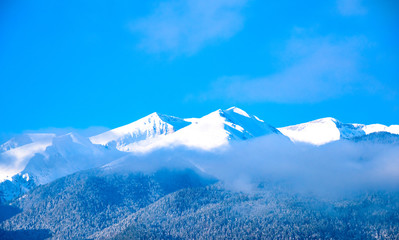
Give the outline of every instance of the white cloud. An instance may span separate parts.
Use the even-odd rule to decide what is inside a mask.
[[[362,5],[362,0],[338,0],[337,3],[338,10],[341,14],[345,16],[358,15],[363,15],[367,13],[367,9]]]
[[[260,183],[285,183],[295,191],[304,192],[310,192],[322,195],[352,193],[367,190],[399,190],[399,146],[395,144],[381,144],[369,142],[354,142],[342,140],[317,147],[312,145],[294,144],[284,137],[276,135],[269,135],[241,142],[233,142],[229,147],[208,152],[198,151],[182,148],[167,148],[158,150],[145,155],[129,155],[125,158],[120,159],[106,166],[111,171],[140,171],[151,173],[160,169],[182,169],[191,168],[197,170],[206,176],[212,176],[222,181],[228,187],[234,190],[245,191],[255,190]]]
[[[172,0],[170,1],[161,3],[150,15],[137,21],[132,24],[132,30],[142,35],[139,46],[150,52],[167,52],[173,54],[192,54],[196,52],[207,44],[216,40],[227,39],[231,37],[239,31],[243,25],[243,18],[241,11],[247,0],[204,0],[200,1],[194,0]]]
[[[281,56],[286,61],[287,56],[289,56],[287,67],[280,72],[267,76],[255,78],[251,78],[236,76],[224,77],[213,83],[211,90],[201,97],[208,99],[212,99],[216,98],[231,99],[241,102],[280,102],[284,103],[317,102],[358,91],[363,91],[370,92],[380,88],[379,83],[375,81],[370,77],[362,73],[362,60],[361,56],[362,50],[370,44],[363,37],[354,37],[341,40],[336,40],[330,37],[318,37],[316,38],[294,38],[289,41],[284,52]]]
[[[23,132],[26,133],[53,133],[59,136],[73,132],[78,134],[81,136],[86,137],[90,137],[107,131],[111,129],[101,126],[92,126],[85,129],[79,129],[70,127],[64,128],[55,128],[53,127],[35,130],[28,130]]]

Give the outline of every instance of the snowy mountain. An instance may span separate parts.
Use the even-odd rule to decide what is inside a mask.
[[[38,141],[14,148],[0,154],[0,190],[3,194],[3,200],[7,201],[22,194],[38,185],[45,184],[64,176],[83,170],[101,166],[116,159],[124,154],[121,152],[107,149],[102,146],[92,144],[88,139],[73,133],[55,137],[40,141]]]
[[[98,166],[99,162],[106,164],[102,161],[97,162],[92,159],[97,158],[105,151],[105,148],[96,144],[106,145],[111,150],[114,146],[121,151],[125,151],[128,144],[153,138],[159,135],[169,134],[174,132],[181,128],[191,123],[175,117],[154,113],[150,115],[132,123],[92,137],[88,139],[72,133],[56,137],[56,134],[24,134],[13,138],[0,146],[0,182],[7,180],[12,180],[14,176],[23,172],[35,177],[37,182],[41,184],[82,169]]]
[[[209,151],[229,146],[231,142],[245,140],[272,134],[286,136],[294,142],[302,142],[319,145],[342,139],[353,139],[353,141],[366,141],[396,143],[398,138],[389,135],[399,134],[399,125],[386,126],[378,124],[367,125],[359,124],[344,124],[333,118],[324,118],[309,122],[277,129],[256,117],[236,107],[224,110],[220,109],[200,118],[181,118],[154,113],[124,126],[87,138],[71,133],[63,135],[34,133],[17,136],[0,145],[0,199],[10,200],[39,185],[47,183],[64,176],[83,170],[106,165],[112,162],[117,162],[123,157],[128,155],[127,159],[135,158],[137,154],[145,154],[161,148],[170,148],[181,147],[198,150]],[[377,132],[385,132],[389,134],[369,135]]]
[[[21,173],[24,174],[28,174],[35,179],[36,184],[44,184],[52,181],[58,178],[83,170],[104,165],[123,155],[121,152],[105,148],[102,146],[92,144],[88,138],[82,137],[75,133],[71,133],[56,137],[53,140],[52,145],[48,146],[42,154],[36,154],[29,162]]]
[[[189,119],[192,123],[188,126],[181,129],[172,134],[158,136],[144,141],[131,143],[125,146],[125,150],[135,152],[147,152],[164,147],[175,147],[182,146],[195,149],[210,150],[228,145],[230,141],[244,140],[270,134],[281,134],[278,130],[256,117],[247,113],[239,108],[233,107],[226,110],[217,110],[199,119]]]
[[[393,134],[399,134],[399,125],[395,125],[387,126],[380,124],[372,124],[368,125],[358,124],[353,124],[356,125],[361,126],[364,132],[367,134],[379,132],[387,132]]]
[[[3,152],[22,146],[27,144],[36,143],[40,144],[41,143],[45,143],[51,141],[51,139],[55,137],[55,134],[41,133],[31,133],[29,134],[23,134],[16,136],[12,138],[6,142],[0,145],[0,153]]]
[[[1,145],[0,158],[0,239],[129,239],[133,238],[152,239],[197,239],[222,238],[237,239],[254,238],[259,239],[279,236],[284,239],[289,238],[348,239],[358,235],[360,239],[371,239],[383,233],[386,239],[398,239],[398,210],[399,188],[396,167],[399,148],[399,126],[351,124],[342,123],[333,118],[324,118],[305,123],[278,129],[236,107],[224,110],[220,109],[200,118],[185,119],[154,113],[130,124],[87,138],[71,132],[63,135],[47,134],[25,134],[14,138]],[[328,199],[328,194],[343,185],[343,193],[354,184],[357,193],[359,181],[386,189],[394,189],[394,192],[368,191],[358,197]],[[336,144],[328,144],[322,147],[304,146],[291,143],[288,138],[295,142],[302,142],[318,145],[344,139]],[[236,143],[266,135],[278,137],[263,138],[241,144]],[[328,176],[329,171],[339,172]],[[285,141],[280,142],[280,135]]]
[[[150,139],[160,135],[166,135],[174,132],[190,124],[190,122],[179,118],[162,114],[157,113],[153,113],[134,122],[121,127],[116,128],[101,134],[91,137],[90,139],[92,143],[110,146],[115,146],[118,150],[123,151],[130,151],[128,145]]]
[[[330,142],[335,141],[342,139],[348,139],[357,138],[371,133],[380,132],[387,132],[393,134],[399,134],[399,125],[392,125],[388,127],[380,124],[373,124],[369,125],[359,124],[351,124],[343,123],[333,118],[328,117],[304,123],[291,126],[280,128],[277,129],[286,136],[290,138],[294,142],[300,142],[307,143],[315,145],[322,145]]]
[[[0,154],[0,190],[3,194],[5,200],[9,200],[24,193],[35,186],[47,183],[75,172],[105,165],[131,152],[149,152],[158,148],[182,146],[196,149],[209,150],[228,145],[230,141],[239,141],[270,134],[281,134],[278,130],[235,106],[226,110],[218,110],[198,119],[197,118],[183,119],[158,113],[154,113],[127,125],[100,134],[89,138],[82,137],[74,133],[58,136],[54,134],[29,134],[16,137],[1,145],[3,150]]]
[[[23,134],[25,135],[18,136],[12,139],[1,145],[3,150],[7,150],[0,153],[0,182],[6,179],[10,179],[16,174],[22,171],[28,163],[30,159],[34,157],[37,154],[43,153],[46,149],[46,148],[52,144],[52,141],[56,134]]]

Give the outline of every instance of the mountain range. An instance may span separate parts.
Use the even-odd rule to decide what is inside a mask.
[[[392,145],[396,149],[399,144],[399,125],[386,126],[379,124],[368,125],[343,123],[333,118],[324,118],[291,126],[276,128],[239,108],[233,107],[225,110],[220,109],[200,118],[181,118],[154,113],[129,124],[89,137],[83,137],[76,133],[58,135],[54,133],[32,133],[17,135],[0,146],[0,239],[7,239],[155,239],[242,238],[257,239],[272,236],[278,238],[347,239],[356,235],[363,239],[372,239],[376,234],[390,240],[398,237],[399,208],[396,204],[399,194],[393,193],[371,193],[361,194],[354,199],[339,201],[316,198],[312,195],[302,195],[281,183],[273,184],[268,180],[259,181],[253,190],[246,192],[237,191],[224,184],[222,180],[230,177],[239,189],[249,189],[245,177],[240,176],[240,168],[247,170],[246,161],[259,155],[278,159],[266,161],[266,167],[272,174],[280,168],[267,165],[276,161],[286,168],[284,160],[266,151],[275,148],[293,158],[305,150],[305,154],[320,156],[320,151],[329,152],[339,150],[348,142],[360,147],[362,143],[380,146],[371,151],[373,156],[380,152],[386,152],[382,159],[395,158],[397,152],[390,153]],[[206,161],[235,157],[240,160],[223,161],[210,172]],[[226,167],[237,168],[233,176],[228,176],[228,171],[214,175]],[[235,148],[252,146],[247,152],[241,153]],[[361,153],[358,161],[368,162],[366,153]],[[198,165],[198,158],[203,158],[205,164]],[[298,151],[293,152],[290,146],[297,146]],[[373,165],[372,170],[380,171]],[[256,164],[252,168],[262,168]],[[362,169],[356,165],[354,169]]]
[[[399,125],[386,126],[379,124],[370,124],[372,125],[342,123],[333,118],[324,118],[296,125],[279,128],[275,128],[254,115],[250,115],[243,110],[235,107],[224,110],[220,109],[200,118],[180,118],[157,113],[153,113],[134,122],[88,138],[72,133],[59,136],[53,133],[32,133],[19,135],[0,145],[0,194],[2,202],[11,200],[21,195],[35,186],[48,183],[58,178],[83,170],[102,166],[123,157],[128,154],[145,154],[159,149],[181,147],[206,151],[210,151],[227,147],[232,142],[245,140],[268,135],[276,135],[289,138],[294,143],[321,145],[344,139],[360,141],[363,137],[369,141],[389,137],[395,142],[399,132]],[[374,133],[386,133],[384,135]]]

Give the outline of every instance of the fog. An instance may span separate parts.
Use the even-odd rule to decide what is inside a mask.
[[[261,182],[271,182],[286,183],[297,190],[314,192],[323,194],[330,193],[352,192],[364,190],[387,190],[399,188],[399,146],[365,143],[357,143],[346,141],[340,141],[319,147],[294,144],[282,138],[276,137],[265,137],[250,142],[234,144],[230,149],[222,154],[218,154],[216,160],[206,159],[199,163],[209,173],[224,181],[227,185],[244,191],[253,189]]]
[[[306,192],[325,195],[330,194],[355,193],[360,191],[375,190],[399,190],[399,146],[392,144],[382,144],[363,142],[340,141],[317,147],[303,144],[294,144],[284,137],[278,136],[268,136],[242,142],[236,142],[227,147],[210,152],[205,152],[182,148],[164,149],[145,155],[128,155],[106,166],[108,168],[150,172],[162,168],[179,169],[192,168],[204,174],[212,176],[220,180],[230,189],[241,191],[256,191],[260,183],[275,184],[281,184],[299,192]]]

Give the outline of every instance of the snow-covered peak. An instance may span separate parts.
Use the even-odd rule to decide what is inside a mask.
[[[183,119],[157,113],[153,113],[132,123],[128,124],[89,138],[83,137],[75,133],[70,133],[59,136],[52,134],[25,134],[13,138],[0,146],[0,187],[12,182],[17,190],[7,196],[11,197],[19,196],[24,186],[46,183],[63,176],[82,170],[104,165],[130,154],[125,152],[146,153],[161,148],[184,147],[208,151],[229,145],[233,141],[239,141],[271,134],[281,135],[280,131],[294,142],[303,142],[316,145],[320,145],[341,139],[374,140],[388,142],[397,141],[398,136],[389,133],[399,134],[399,125],[386,126],[379,124],[364,125],[360,124],[345,124],[333,118],[323,118],[309,122],[277,129],[269,125],[259,118],[236,107],[232,107],[225,110],[220,109],[200,118],[189,118]]]
[[[138,143],[133,143],[127,146],[129,151],[140,152],[147,152],[159,147],[187,146],[185,147],[207,150],[215,149],[216,148],[227,145],[231,140],[243,140],[265,135],[270,134],[281,134],[278,130],[254,116],[248,114],[242,110],[234,107],[226,110],[219,109],[201,118],[193,120],[192,124],[179,130],[172,134],[165,136],[160,136],[156,138]]]
[[[29,133],[25,134],[17,135],[1,145],[0,146],[0,153],[3,152],[28,144],[36,142],[46,142],[50,140],[55,137],[55,134],[49,133]]]
[[[316,145],[320,145],[335,141],[342,139],[349,139],[356,138],[373,133],[381,132],[385,132],[393,134],[399,134],[399,125],[392,125],[388,127],[384,125],[380,124],[372,124],[368,125],[360,124],[351,124],[343,123],[334,118],[328,117],[319,119],[305,123],[279,128],[281,132],[295,142],[302,142],[311,144]]]
[[[227,112],[233,112],[237,114],[239,114],[246,117],[250,118],[249,114],[244,111],[241,109],[234,106],[234,107],[229,108],[226,110],[224,111]]]
[[[338,120],[332,117],[324,117],[326,118],[322,118],[318,119],[308,122],[310,124],[335,124],[339,122]]]
[[[70,132],[70,133],[55,137],[53,140],[52,147],[57,147],[58,149],[63,148],[61,149],[66,149],[70,146],[74,145],[75,146],[79,146],[83,148],[95,148],[95,147],[87,137],[84,137],[74,132]]]
[[[365,132],[367,134],[379,132],[386,132],[394,134],[399,134],[399,125],[394,125],[388,126],[390,127],[380,124],[371,124],[369,125],[360,125]]]
[[[63,135],[57,136],[54,134],[27,134],[24,136],[28,136],[31,142],[18,147],[13,148],[7,151],[0,153],[0,182],[7,180],[12,180],[13,176],[24,171],[30,175],[33,175],[37,177],[41,177],[36,171],[28,170],[34,168],[40,171],[46,171],[49,167],[50,164],[52,168],[57,168],[57,165],[54,161],[54,156],[57,158],[69,155],[78,155],[84,152],[94,155],[98,151],[88,138],[83,137],[75,133],[69,133]],[[68,167],[64,161],[59,167],[65,170],[70,168],[74,169],[78,165],[75,163]],[[48,159],[50,155],[54,155],[52,159],[44,164],[38,164],[38,159]]]
[[[103,146],[92,144],[90,140],[75,133],[69,133],[63,135],[47,138],[35,139],[35,142],[24,145],[20,147],[14,148],[0,154],[0,189],[6,192],[4,199],[9,200],[22,194],[30,189],[28,186],[33,187],[39,184],[44,184],[52,181],[58,178],[74,173],[78,171],[101,166],[110,162],[125,154],[112,149],[108,149]],[[7,186],[10,186],[9,190]]]
[[[81,170],[83,170],[103,165],[113,160],[122,154],[121,152],[114,150],[105,148],[104,146],[96,145],[92,144],[90,140],[75,133],[69,133],[54,138],[52,144],[46,148],[44,152],[37,154],[28,161],[22,172],[34,177],[36,184],[44,184],[58,178],[75,172]]]
[[[334,118],[328,117],[319,119],[305,123],[279,128],[280,131],[294,142],[302,142],[311,144],[316,145],[320,145],[324,144],[344,138],[348,138],[357,137],[365,134],[361,126],[356,125],[352,124],[346,124],[342,123]]]
[[[184,146],[208,150],[225,145],[232,140],[242,140],[273,133],[279,134],[279,131],[255,117],[238,108],[234,107],[226,110],[218,110],[200,118],[182,119],[158,113],[153,113],[132,123],[89,138],[82,137],[75,133],[70,133],[59,136],[52,134],[29,134],[12,139],[1,146],[8,146],[7,151],[0,153],[0,181],[11,180],[16,174],[25,173],[35,177],[37,183],[41,184],[73,172],[76,170],[89,168],[103,161],[103,153],[107,148],[98,145],[114,146],[121,151],[148,151],[157,147],[178,146]],[[113,147],[108,147],[108,151],[112,151]]]
[[[161,135],[166,135],[174,132],[190,124],[190,122],[184,120],[176,117],[160,114],[155,112],[132,123],[119,127],[98,135],[91,137],[90,139],[92,143],[97,144],[106,145],[115,144],[117,149],[124,151],[126,146],[132,143],[141,141]]]
[[[46,150],[47,147],[51,145],[54,138],[55,138],[55,134],[28,134],[25,136],[29,137],[30,143],[22,144],[22,146],[12,148],[4,152],[0,153],[0,182],[9,179],[9,180],[16,174],[23,170],[31,158],[37,154],[42,153]]]

